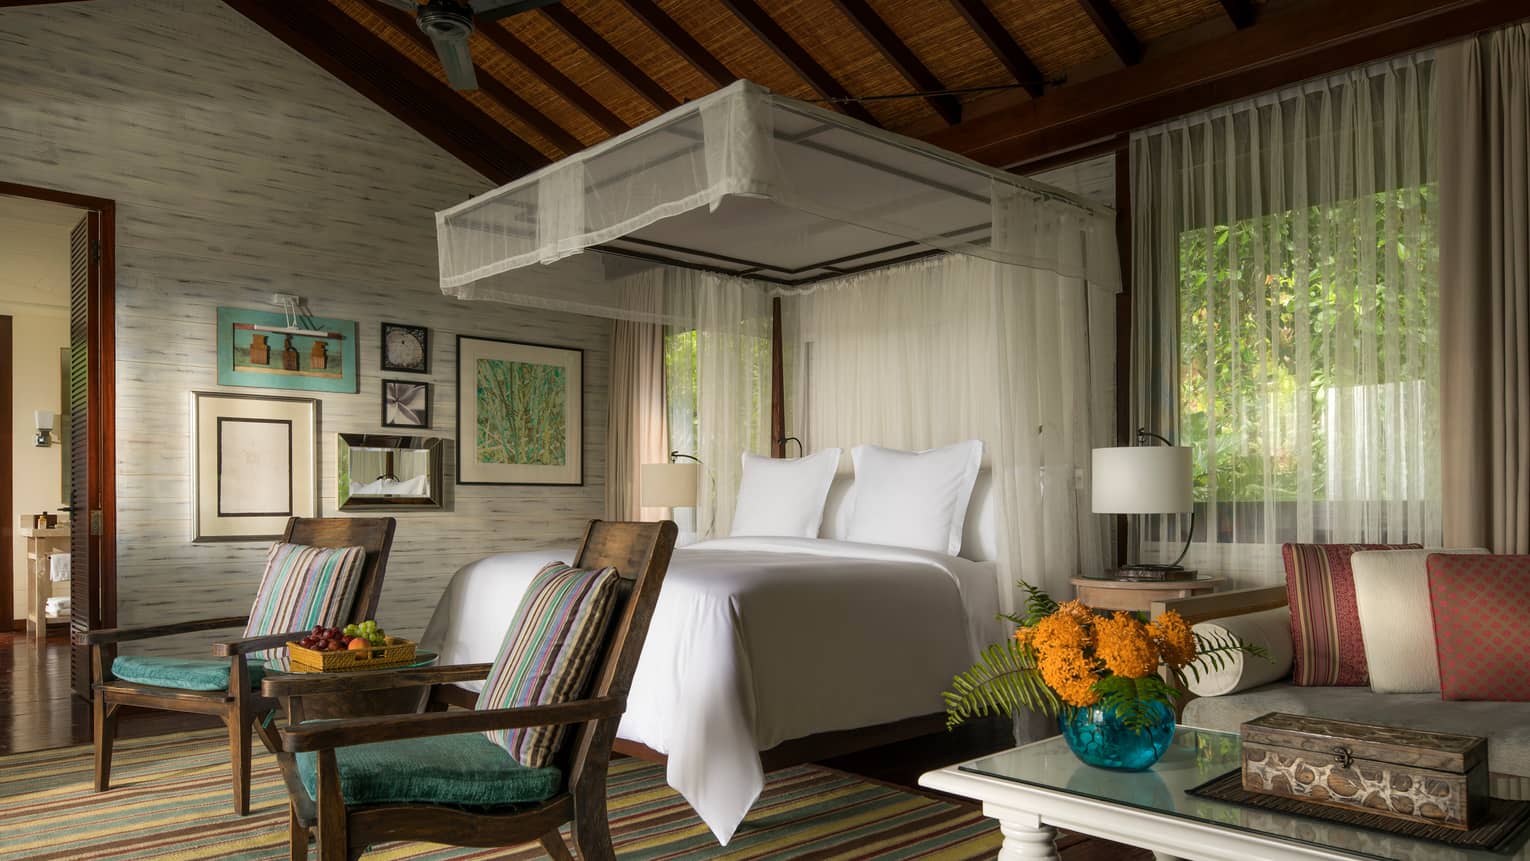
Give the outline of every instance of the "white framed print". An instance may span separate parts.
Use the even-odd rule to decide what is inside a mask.
[[[511,484],[578,485],[583,484],[582,455],[583,350],[472,337],[457,336],[458,484]]]
[[[318,403],[317,399],[208,392],[191,392],[191,410],[193,525],[193,542],[276,539],[281,535],[289,517],[316,517],[318,510]]]

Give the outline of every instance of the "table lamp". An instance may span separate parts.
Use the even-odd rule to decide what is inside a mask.
[[[1136,437],[1137,445],[1094,449],[1092,455],[1092,512],[1099,514],[1121,514],[1134,515],[1191,513],[1191,522],[1182,551],[1172,564],[1131,562],[1121,567],[1113,577],[1125,580],[1170,580],[1193,579],[1197,573],[1180,565],[1188,551],[1194,528],[1191,448],[1173,445],[1167,438],[1140,428]]]
[[[700,461],[693,457],[671,451],[669,463],[645,463],[640,466],[640,506],[645,507],[676,508],[695,507],[697,502]],[[686,463],[677,462],[682,457],[694,462]]]

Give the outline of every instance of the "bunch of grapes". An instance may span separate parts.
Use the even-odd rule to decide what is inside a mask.
[[[349,638],[363,638],[370,646],[377,647],[386,645],[387,638],[383,630],[379,628],[375,620],[367,620],[357,624],[347,625],[342,633]]]
[[[321,625],[316,625],[309,634],[300,641],[301,646],[318,651],[341,651],[348,647],[347,638],[342,630],[337,628],[328,628]]]

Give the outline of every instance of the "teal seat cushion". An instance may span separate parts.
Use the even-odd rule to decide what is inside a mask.
[[[452,735],[376,743],[335,749],[342,791],[347,804],[430,803],[475,808],[486,808],[535,803],[549,799],[561,789],[562,773],[557,767],[528,768],[520,764],[504,749],[477,732]],[[317,754],[301,753],[296,756],[300,777],[311,798],[317,796]]]
[[[228,689],[230,672],[230,659],[198,659],[143,656],[119,656],[112,663],[112,673],[116,678],[140,684],[194,691],[215,691]],[[260,684],[265,672],[264,665],[257,661],[249,661],[249,671],[252,687]]]

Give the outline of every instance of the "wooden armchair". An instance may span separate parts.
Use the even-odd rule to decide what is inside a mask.
[[[368,845],[389,840],[418,840],[473,847],[508,846],[537,840],[554,859],[572,858],[558,830],[569,821],[580,859],[614,858],[606,807],[607,769],[617,728],[677,535],[675,523],[591,522],[573,564],[578,569],[614,567],[630,587],[622,589],[609,632],[597,652],[589,691],[584,698],[551,705],[476,711],[455,710],[303,723],[304,697],[428,687],[434,692],[455,683],[487,678],[491,664],[267,679],[262,694],[288,703],[288,721],[281,731],[279,759],[291,799],[291,858],[306,859],[310,832],[316,829],[320,859],[358,859]],[[559,786],[531,803],[472,806],[399,798],[369,802],[348,797],[355,784],[363,754],[382,761],[403,745],[420,752],[420,762],[434,765],[424,744],[453,737],[481,748],[483,764],[469,757],[471,770],[482,773],[490,761],[509,760],[503,749],[481,736],[469,740],[461,736],[495,730],[568,724],[573,730],[553,759]],[[342,766],[337,750],[371,744]],[[535,771],[509,761],[512,779]],[[438,706],[447,699],[431,696]]]
[[[258,732],[268,748],[275,750],[278,743],[266,720],[278,709],[278,702],[261,694],[253,685],[248,655],[284,645],[308,632],[289,632],[215,643],[212,654],[227,661],[227,688],[222,690],[189,689],[115,679],[112,670],[118,643],[245,626],[248,616],[234,616],[132,628],[105,629],[75,633],[75,643],[90,646],[93,669],[94,784],[96,792],[108,790],[118,710],[123,705],[157,710],[215,715],[227,724],[232,765],[234,810],[240,815],[248,814],[252,732]],[[281,542],[326,548],[358,546],[365,548],[365,558],[347,623],[370,619],[376,612],[395,528],[394,518],[291,518],[282,536]],[[188,672],[224,671],[215,660],[182,661]]]

